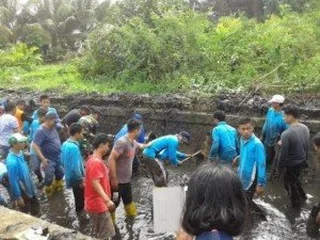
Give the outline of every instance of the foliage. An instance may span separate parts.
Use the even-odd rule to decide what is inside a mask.
[[[27,45],[21,43],[14,46],[9,49],[5,50],[0,50],[0,70],[1,68],[3,72],[5,68],[18,67],[19,67],[23,69],[30,70],[32,66],[43,63],[42,62],[41,55],[36,47],[30,47],[32,48],[27,47]]]
[[[280,16],[271,15],[265,22],[261,23],[243,16],[237,17],[231,16],[221,18],[216,24],[212,22],[203,14],[190,10],[170,9],[160,14],[151,12],[147,19],[144,14],[139,17],[134,17],[124,23],[117,25],[106,24],[92,32],[90,39],[90,49],[83,60],[79,67],[81,73],[85,76],[96,77],[101,75],[130,82],[139,80],[156,82],[167,81],[181,81],[186,89],[200,89],[201,91],[214,92],[220,89],[230,88],[262,88],[266,90],[270,88],[280,88],[286,91],[291,91],[304,89],[319,90],[320,63],[319,59],[320,43],[319,20],[320,12],[319,8],[300,14],[292,11],[290,7],[284,5],[280,10]],[[187,85],[185,79],[191,79]]]

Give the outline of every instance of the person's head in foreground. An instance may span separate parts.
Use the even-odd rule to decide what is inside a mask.
[[[209,164],[205,164],[198,168],[191,177],[188,183],[188,190],[186,194],[186,199],[182,222],[182,227],[185,232],[193,236],[199,236],[202,234],[212,234],[219,233],[234,236],[239,235],[242,231],[246,219],[247,207],[247,203],[241,182],[237,175],[232,169],[225,165]]]
[[[214,124],[218,124],[220,122],[226,121],[226,117],[224,111],[218,110],[214,112],[213,117]]]
[[[127,122],[127,126],[129,135],[130,135],[134,138],[138,138],[139,134],[140,134],[142,122],[133,118],[131,119]]]
[[[254,129],[254,125],[253,121],[249,118],[244,118],[240,120],[238,124],[238,130],[243,139],[248,140],[252,136]]]
[[[318,132],[315,137],[314,137],[312,141],[315,149],[318,154],[320,154],[320,132]]]

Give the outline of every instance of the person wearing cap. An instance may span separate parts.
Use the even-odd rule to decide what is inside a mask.
[[[32,147],[30,149],[31,158],[30,165],[31,170],[34,172],[38,179],[39,184],[38,187],[42,187],[43,185],[43,177],[41,171],[41,162]],[[41,126],[44,122],[45,120],[45,116],[47,112],[45,109],[40,108],[38,111],[38,119],[33,120],[31,125],[30,127],[29,142],[32,143],[35,133]]]
[[[56,114],[58,117],[58,114],[55,108],[51,107],[50,106],[50,99],[48,95],[41,95],[39,101],[40,99],[40,108],[41,108],[47,111],[48,112],[52,112]],[[32,116],[33,120],[34,120],[38,119],[38,110],[35,110]]]
[[[68,126],[71,126],[72,123],[77,123],[82,116],[86,116],[90,114],[90,110],[89,107],[85,106],[83,106],[79,109],[74,109],[67,113],[65,116],[62,120],[62,122]]]
[[[281,138],[281,148],[278,165],[280,173],[284,169],[284,184],[289,196],[293,208],[298,208],[306,201],[307,197],[305,192],[302,187],[301,178],[302,170],[308,166],[306,162],[308,158],[310,142],[310,132],[307,126],[299,122],[299,111],[297,106],[292,105],[288,105],[284,110],[285,117],[285,121],[289,124],[289,128],[282,133]]]
[[[214,122],[217,126],[212,129],[212,145],[210,151],[209,160],[213,160],[217,158],[223,163],[227,163],[232,164],[233,159],[237,157],[239,153],[239,145],[238,141],[237,130],[226,123],[226,117],[224,111],[216,110],[213,115]]]
[[[61,142],[57,131],[56,126],[58,120],[58,116],[53,112],[47,112],[45,116],[45,121],[35,133],[33,141],[31,145],[36,154],[40,160],[44,170],[45,176],[44,181],[45,191],[48,197],[52,195],[54,191],[59,191],[63,189],[63,184],[64,170],[61,163]]]
[[[167,159],[172,165],[176,166],[179,164],[179,160],[177,157],[177,153],[180,143],[188,144],[190,139],[190,135],[185,131],[183,131],[178,134],[174,135],[169,135],[158,138],[150,142],[144,150],[143,153],[144,158],[146,158],[148,162],[148,167],[151,174],[154,182],[157,187],[167,186],[168,176],[163,164],[159,160],[159,154],[165,155]],[[185,154],[185,157],[189,157],[191,155]]]
[[[128,121],[127,125],[127,129],[128,133],[124,136],[120,138],[116,141],[109,157],[108,164],[110,171],[110,176],[112,189],[119,192],[119,196],[123,201],[126,214],[127,217],[136,217],[136,207],[132,197],[131,179],[132,175],[132,170],[133,160],[135,156],[137,151],[145,147],[145,145],[137,142],[136,140],[140,134],[141,124],[143,123],[133,118]],[[115,219],[115,213],[112,213],[113,219]]]
[[[4,108],[5,113],[0,117],[0,159],[5,159],[7,156],[9,152],[10,148],[9,140],[10,136],[14,133],[19,132],[19,124],[15,116],[16,108],[15,104],[11,102],[8,102],[5,106],[5,110]]]
[[[136,140],[137,140],[138,143],[143,144],[145,143],[145,135],[146,137],[145,129],[142,123],[141,128],[140,126],[140,131],[139,135]],[[127,134],[128,134],[128,128],[126,123],[122,128],[116,135],[114,141],[115,142],[119,139]],[[138,169],[140,165],[140,162],[136,155],[133,161],[133,172],[135,173]],[[136,113],[136,114],[133,115],[132,119],[142,122],[142,115],[141,117],[141,115]]]
[[[267,101],[272,104],[272,106],[268,111],[266,115],[266,119],[262,129],[262,141],[265,147],[266,151],[267,159],[267,163],[271,164],[275,157],[275,147],[276,145],[280,139],[281,134],[287,129],[287,125],[284,120],[284,113],[282,109],[285,99],[283,96],[279,95],[274,95],[271,100]]]
[[[6,165],[8,173],[9,183],[11,195],[11,198],[21,211],[28,213],[30,212],[33,215],[37,215],[39,212],[39,203],[37,198],[29,169],[24,157],[22,150],[25,149],[27,142],[27,137],[26,137],[19,133],[16,133],[10,136],[9,141],[11,148],[9,153],[6,159]]]
[[[95,111],[94,109],[90,115],[87,115],[83,116],[79,119],[78,123],[82,125],[84,129],[84,135],[87,137],[94,137],[94,136],[96,133],[97,129],[99,126],[99,121],[101,117],[101,115],[100,111],[95,109]]]

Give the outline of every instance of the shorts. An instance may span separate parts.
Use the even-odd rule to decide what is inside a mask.
[[[92,223],[92,228],[91,237],[93,237],[101,239],[108,239],[114,236],[115,234],[115,230],[111,216],[109,212],[104,212],[100,213],[89,213],[89,216]]]
[[[59,162],[55,161],[51,161],[49,160],[46,168],[44,168],[45,178],[44,182],[45,186],[50,186],[52,183],[55,176],[55,180],[62,180],[64,176],[64,170],[62,166]]]

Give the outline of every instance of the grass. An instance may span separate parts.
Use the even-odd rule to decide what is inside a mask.
[[[23,69],[19,67],[10,67],[0,70],[0,84],[2,88],[18,90],[23,89],[38,91],[55,91],[63,94],[86,93],[115,93],[124,92],[131,93],[150,94],[173,93],[179,92],[181,89],[181,84],[176,83],[171,81],[170,84],[168,82],[154,83],[143,81],[136,81],[132,82],[121,80],[111,80],[103,78],[95,79],[84,79],[78,72],[76,66],[67,63],[63,64],[45,65],[40,65],[33,67],[30,69]]]

